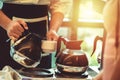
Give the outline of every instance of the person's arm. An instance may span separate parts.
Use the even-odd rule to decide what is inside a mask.
[[[11,21],[2,11],[1,9],[0,11],[0,25],[3,29],[7,30],[7,26]]]
[[[5,15],[2,11],[1,9],[0,11],[0,26],[7,31],[7,34],[10,39],[15,40],[19,38],[20,35],[21,37],[21,35],[24,30],[21,25],[24,25],[22,26],[26,29],[28,29],[27,24],[22,20],[13,21]]]
[[[68,9],[69,10],[68,8],[70,8],[72,3],[72,0],[68,0],[60,1],[56,0],[58,1],[52,0],[51,1],[50,7],[51,19],[50,24],[50,28],[47,34],[47,36],[48,40],[57,40],[58,38],[57,32],[63,21],[64,16],[68,11],[69,13]]]
[[[59,12],[54,12],[56,13],[52,14],[50,24],[50,28],[47,35],[48,40],[57,40],[58,38],[57,32],[63,21],[64,15],[63,14]]]
[[[64,15],[65,14],[58,12],[54,12],[56,13],[52,14],[50,24],[50,30],[53,30],[57,32],[63,21]]]

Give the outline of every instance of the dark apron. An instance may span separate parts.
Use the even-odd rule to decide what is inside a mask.
[[[21,18],[29,19],[38,18],[46,16],[48,17],[48,6],[46,5],[35,5],[31,4],[33,5],[28,4],[24,5],[22,4],[18,4],[4,3],[3,9],[2,10],[6,15],[12,19],[13,16]],[[10,56],[10,42],[5,42],[8,38],[6,31],[4,29],[0,28],[0,68],[2,68],[6,65],[8,65],[16,69],[19,69],[23,67],[24,66],[22,66],[13,60]],[[47,27],[49,26],[47,25],[48,19],[47,21],[45,20],[41,20],[43,21],[35,22],[27,22],[28,27],[29,27],[30,32],[33,32],[38,34],[43,37],[46,37]],[[43,57],[42,58],[42,59],[39,66],[37,67],[46,68],[51,68],[51,55]]]

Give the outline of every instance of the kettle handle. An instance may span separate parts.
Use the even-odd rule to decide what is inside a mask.
[[[27,31],[22,24],[20,24],[23,29],[24,29],[24,32],[22,33],[22,35],[25,35],[25,33],[23,33],[26,32],[26,34],[29,34],[30,33],[29,28]],[[8,42],[12,40],[10,38],[5,41]]]
[[[65,45],[67,41],[70,41],[68,39],[61,36],[60,35],[57,41],[57,49],[55,57],[57,57],[60,55],[59,51],[60,53],[61,43],[62,40]]]
[[[31,33],[28,27],[27,31],[22,24],[20,24],[21,26],[24,30],[24,31],[23,34],[26,34],[24,33],[25,31],[27,35],[28,34]]]
[[[98,39],[99,40],[103,41],[103,37],[97,36],[96,35],[94,42],[93,49],[93,53],[92,51],[91,57],[93,55],[96,49],[97,43]]]

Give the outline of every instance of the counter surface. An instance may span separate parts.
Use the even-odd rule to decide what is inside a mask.
[[[70,76],[62,76],[54,74],[53,75],[52,77],[36,77],[38,78],[33,77],[29,77],[23,76],[23,79],[21,80],[92,80],[92,77],[96,75],[97,74],[93,69],[89,68],[88,69],[85,74],[89,75],[86,77],[83,75],[82,77],[80,76],[75,76],[77,77],[73,76],[69,75]]]

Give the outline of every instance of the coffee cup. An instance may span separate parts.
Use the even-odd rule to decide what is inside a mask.
[[[42,40],[42,44],[41,47],[44,53],[49,53],[57,51],[56,50],[57,45],[57,41],[44,40]]]

